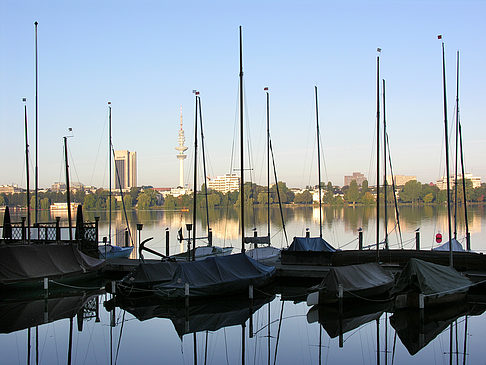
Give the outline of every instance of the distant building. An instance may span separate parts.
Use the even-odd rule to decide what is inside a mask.
[[[367,180],[367,179],[364,174],[363,174],[359,172],[353,172],[352,176],[344,176],[344,186],[349,186],[352,181],[355,180],[358,186],[361,186],[364,181]]]
[[[122,189],[127,190],[133,187],[137,187],[137,171],[136,156],[136,152],[130,152],[127,150],[122,150],[118,151],[115,151],[115,168],[114,173],[115,189]]]
[[[232,191],[238,191],[240,183],[240,177],[236,174],[225,174],[227,175],[217,177],[213,179],[208,178],[207,185],[208,189],[210,189],[225,193]]]
[[[23,189],[20,188],[16,185],[0,185],[0,193],[11,194],[23,192]]]
[[[51,186],[51,191],[55,192],[57,193],[66,191],[66,184],[61,182],[54,182]]]
[[[472,173],[466,173],[465,175],[465,179],[471,181],[472,183],[473,188],[476,188],[481,186],[481,178],[479,177],[474,177]],[[447,177],[442,177],[441,179],[437,180],[436,185],[440,190],[446,190],[447,188]],[[455,183],[455,175],[451,175],[450,180],[450,188],[454,187]],[[458,180],[462,180],[462,174],[458,176]]]
[[[409,176],[399,175],[395,175],[394,178],[396,187],[397,186],[404,186],[407,182],[415,180],[417,180],[416,176]],[[388,175],[387,178],[387,183],[388,185],[392,185],[392,179],[391,175]]]

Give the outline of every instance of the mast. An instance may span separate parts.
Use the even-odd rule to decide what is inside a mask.
[[[386,117],[385,94],[385,79],[382,80],[383,86],[383,143],[384,163],[383,168],[384,166],[384,220],[385,242],[385,249],[388,249],[388,243],[387,220],[387,162],[387,140],[386,135],[387,137],[386,124]]]
[[[318,105],[318,101],[317,86],[315,86],[315,93],[316,111],[316,115],[317,137],[317,148],[318,158],[317,157],[318,164],[318,183],[319,205],[319,222],[320,238],[322,238],[322,208],[321,185],[321,177],[320,154],[320,135],[319,128]]]
[[[111,232],[112,212],[112,207],[111,203],[112,195],[112,160],[111,156],[112,142],[112,116],[111,103],[109,100],[108,104],[109,110],[109,147],[108,151],[109,153],[109,185],[109,224],[108,243],[111,244]]]
[[[194,169],[193,190],[194,188],[193,197],[193,242],[192,261],[195,261],[196,237],[196,223],[197,211],[196,213],[197,207],[197,149],[198,145],[197,132],[198,134],[197,127],[197,120],[198,98],[199,92],[195,91],[195,125],[194,129],[195,129],[194,133],[195,138],[194,143]]]
[[[377,160],[376,183],[377,196],[376,199],[376,244],[377,256],[379,260],[379,199],[380,187],[379,183],[380,179],[380,137],[379,139],[380,133],[380,90],[379,79],[380,75],[379,70],[379,64],[381,48],[377,48],[378,53],[377,58],[377,109],[376,108],[377,121],[376,125],[377,131]]]
[[[267,235],[269,239],[268,244],[270,246],[270,231],[271,227],[270,218],[270,140],[269,117],[269,94],[268,87],[263,88],[266,92],[266,106],[267,128]],[[277,180],[275,183],[278,184]]]
[[[69,174],[68,155],[67,146],[67,136],[63,137],[64,141],[65,163],[66,185],[67,193],[66,191],[67,205],[68,220],[69,232],[69,239],[71,243],[72,241],[72,227],[71,216],[70,195]]]
[[[448,130],[447,107],[446,81],[445,64],[445,48],[443,40],[441,43],[442,47],[442,65],[443,87],[443,97],[444,119],[444,123],[446,158],[447,189],[447,201],[448,223],[449,247],[449,265],[453,268],[452,242],[451,221],[450,182],[449,159],[449,151]],[[438,39],[442,39],[442,35],[438,35]]]
[[[36,21],[34,22],[35,28],[35,138],[36,142],[35,146],[35,223],[38,223],[38,58],[37,35],[37,30],[38,22]]]
[[[464,207],[465,217],[466,239],[466,247],[467,251],[470,251],[470,235],[468,221],[467,207],[466,186],[465,174],[464,163],[463,155],[462,136],[462,128],[460,123],[459,126],[460,143],[461,161],[461,166],[463,179],[462,184],[463,191]]]
[[[204,182],[205,190],[204,195],[205,193],[206,211],[206,218],[207,228],[208,242],[209,246],[212,246],[212,240],[210,235],[209,214],[208,200],[207,175],[206,167],[205,152],[205,148],[203,128],[202,113],[201,101],[200,96],[198,96],[199,108],[199,114],[201,133],[202,156],[203,162]]]
[[[22,100],[24,104],[24,113],[25,143],[26,165],[26,180],[27,188],[26,190],[27,198],[27,241],[30,245],[30,228],[31,224],[30,205],[30,197],[29,164],[29,156],[28,133],[27,110],[26,102],[26,98],[23,98]]]
[[[242,243],[241,252],[244,253],[245,251],[244,212],[245,199],[244,196],[244,153],[243,122],[243,72],[242,39],[242,28],[240,25],[239,29],[240,51],[240,70],[239,74],[240,88],[240,202],[241,216],[240,220],[241,224],[241,231]]]
[[[459,155],[458,149],[459,145],[458,141],[459,135],[459,79],[459,51],[457,51],[456,74],[456,113],[455,117],[456,121],[455,144],[455,165],[454,188],[454,230],[453,235],[454,233],[454,239],[457,239],[457,212],[458,202],[457,193],[458,189],[457,185],[458,179],[458,159]],[[464,173],[462,177],[464,181]]]

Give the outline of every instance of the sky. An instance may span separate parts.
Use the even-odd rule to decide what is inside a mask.
[[[314,86],[318,87],[319,114],[323,168],[322,179],[342,186],[344,176],[360,170],[374,185],[376,180],[376,67],[377,47],[381,47],[380,78],[386,79],[386,116],[394,174],[413,175],[423,182],[437,181],[445,172],[441,42],[436,37],[442,33],[446,52],[447,104],[449,127],[453,129],[456,92],[456,52],[460,50],[460,80],[459,97],[466,170],[486,181],[486,75],[483,68],[486,63],[486,1],[431,1],[131,1],[33,1],[1,0],[0,5],[0,184],[16,184],[26,187],[23,96],[27,98],[28,129],[32,188],[35,156],[35,73],[34,22],[38,21],[38,127],[39,187],[47,187],[56,181],[64,181],[63,138],[72,127],[74,137],[68,139],[71,180],[89,185],[108,187],[108,100],[112,103],[113,147],[137,152],[138,184],[172,188],[179,183],[179,163],[175,155],[182,107],[188,157],[185,161],[185,182],[192,184],[194,105],[193,89],[200,90],[208,173],[212,177],[238,171],[238,125],[239,25],[243,30],[243,53],[245,110],[245,180],[266,184],[265,124],[266,120],[264,87],[269,87],[271,136],[278,179],[293,188],[317,184],[317,163]]]

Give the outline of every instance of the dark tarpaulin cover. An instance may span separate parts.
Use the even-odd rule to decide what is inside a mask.
[[[166,298],[183,298],[185,294],[185,284],[188,283],[190,290],[190,297],[213,296],[245,291],[251,283],[256,287],[264,285],[273,277],[276,271],[275,267],[266,266],[250,258],[244,253],[209,258],[200,261],[172,263],[176,268],[172,275],[172,279],[152,286],[156,294]],[[160,277],[170,277],[173,266],[166,266],[166,263],[159,263],[160,268],[156,270],[157,264],[150,269],[161,271]],[[129,280],[124,280],[126,284]]]
[[[177,262],[163,261],[159,262],[144,262],[139,264],[135,270],[135,271],[129,274],[122,280],[122,284],[149,287],[162,282],[171,281],[179,265]]]
[[[83,295],[32,300],[5,302],[0,302],[0,333],[9,333],[29,328],[67,318],[73,318],[83,307],[89,300],[95,297],[84,294]]]
[[[455,293],[463,293],[467,291],[472,283],[469,279],[462,275],[453,268],[424,261],[419,259],[411,258],[409,262],[402,271],[393,290],[396,293],[415,291],[425,295],[437,294],[439,296]]]
[[[81,274],[98,270],[104,265],[104,261],[87,256],[71,245],[54,245],[30,245],[8,246],[0,247],[0,284],[9,284],[19,282],[24,282],[38,280],[46,277],[53,278],[76,274]]]
[[[465,251],[462,245],[457,240],[453,238],[452,241],[452,251],[459,252],[463,252]],[[448,251],[450,250],[449,245],[449,241],[448,241],[443,244],[439,246],[432,249],[434,251]]]
[[[366,290],[386,286],[392,287],[394,280],[392,275],[386,271],[376,263],[365,263],[367,264],[350,265],[346,266],[332,267],[319,286],[319,289],[324,289],[330,296],[337,296],[338,286],[342,285],[344,292],[362,292],[365,294]]]
[[[161,300],[160,297],[150,297],[140,301],[120,305],[120,307],[135,316],[138,320],[143,321],[155,318],[167,318],[171,320],[180,338],[185,334],[206,331],[216,331],[222,328],[231,326],[244,324],[250,316],[250,301],[246,298],[237,298],[239,297],[214,299],[209,302],[191,304],[187,307],[171,302]],[[254,313],[265,304],[273,300],[276,296],[272,295],[264,298],[255,298],[251,310]]]
[[[336,252],[336,249],[332,247],[329,243],[320,237],[294,237],[292,243],[287,250],[290,251],[319,251],[332,252]]]

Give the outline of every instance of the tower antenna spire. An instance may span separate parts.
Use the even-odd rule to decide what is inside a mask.
[[[184,153],[188,148],[188,147],[184,145],[185,141],[185,137],[183,127],[182,105],[181,104],[180,113],[180,128],[178,136],[178,146],[174,148],[179,152],[176,156],[179,161],[179,166],[180,170],[179,177],[179,184],[180,188],[184,188],[184,171],[183,167],[184,165],[184,161],[187,157]]]

